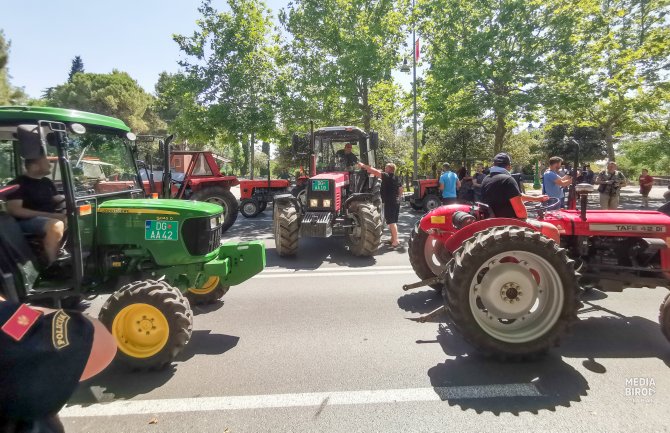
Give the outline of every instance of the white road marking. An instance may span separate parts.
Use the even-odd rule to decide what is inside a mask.
[[[410,274],[414,274],[414,271],[410,270],[398,270],[376,271],[352,271],[343,269],[336,272],[324,272],[316,273],[304,272],[282,273],[266,273],[264,272],[253,277],[253,279],[265,279],[288,278],[305,278],[326,277],[339,276],[337,277],[350,276],[370,276],[391,275]]]
[[[373,273],[375,273],[380,270],[384,271],[387,270],[410,270],[412,269],[410,265],[395,265],[379,266],[375,265],[374,267],[359,268],[353,267],[325,267],[313,269],[300,269],[292,270],[285,268],[266,268],[262,273],[289,273],[293,274],[298,273],[325,272],[331,272],[339,270],[348,271],[363,271]]]
[[[212,411],[321,406],[326,399],[329,406],[434,401],[445,399],[510,398],[519,397],[538,397],[542,395],[533,383],[426,388],[351,391],[235,396],[120,401],[84,406],[79,405],[67,406],[58,415],[65,418],[78,417],[119,416],[166,413],[182,413]]]

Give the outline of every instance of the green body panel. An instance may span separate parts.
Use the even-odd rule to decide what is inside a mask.
[[[205,276],[220,276],[222,284],[230,286],[239,284],[249,279],[263,270],[266,264],[265,251],[265,247],[263,241],[250,241],[252,242],[230,243],[226,243],[219,248],[218,257],[204,265]],[[225,269],[229,270],[228,271],[225,278],[222,276]]]
[[[185,221],[190,218],[213,217],[221,215],[223,210],[219,205],[203,202],[191,202],[182,200],[164,199],[119,199],[106,201],[97,207],[97,246],[128,245],[148,251],[157,265],[162,266],[178,265],[208,261],[217,255],[216,250],[204,256],[190,256],[184,242],[184,238],[180,233],[176,240],[145,240],[146,221],[163,221],[169,224],[177,223],[180,231]]]
[[[21,120],[29,120],[33,121],[42,120],[55,121],[67,123],[79,123],[107,128],[117,129],[126,132],[130,132],[130,128],[122,121],[112,117],[81,111],[68,109],[48,107],[8,106],[0,106],[0,122],[11,121],[17,123]]]

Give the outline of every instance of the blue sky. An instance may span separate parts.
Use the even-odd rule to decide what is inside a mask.
[[[10,0],[3,8],[0,27],[11,42],[11,52],[8,66],[12,84],[23,88],[32,97],[39,97],[46,88],[66,82],[72,59],[78,54],[82,57],[86,72],[107,73],[115,69],[127,72],[147,91],[153,93],[158,74],[163,71],[174,72],[179,69],[177,62],[182,56],[172,37],[174,33],[190,35],[195,29],[200,0],[118,0],[110,1],[88,0]],[[289,0],[265,0],[275,15]],[[395,71],[394,76],[407,89],[411,82],[409,76]],[[225,0],[213,0],[214,7],[224,10],[227,5]]]

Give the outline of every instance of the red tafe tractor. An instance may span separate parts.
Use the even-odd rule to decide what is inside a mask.
[[[368,134],[356,127],[337,126],[321,128],[310,133],[306,139],[294,135],[293,145],[296,152],[310,155],[310,175],[302,190],[296,190],[289,194],[275,196],[274,214],[274,234],[277,252],[281,256],[292,256],[297,254],[299,237],[316,237],[345,236],[351,252],[357,256],[372,256],[381,244],[382,227],[381,214],[380,184],[377,178],[369,175],[365,170],[355,170],[354,155],[335,148],[347,143],[359,148],[361,161],[367,164],[374,164],[378,140],[378,135],[374,132]]]
[[[446,308],[451,320],[467,341],[481,352],[503,359],[519,359],[533,357],[557,345],[577,316],[580,305],[579,296],[582,290],[594,287],[604,291],[618,291],[633,287],[670,287],[670,212],[667,205],[659,211],[619,210],[587,210],[588,196],[594,189],[589,183],[570,186],[567,210],[546,211],[546,206],[536,206],[537,219],[518,219],[496,218],[484,204],[442,206],[426,214],[416,225],[412,233],[409,246],[410,263],[422,282],[403,286],[404,290],[428,285],[442,292]],[[670,294],[661,305],[659,319],[662,332],[670,341]]]
[[[438,179],[423,179],[414,181],[413,185],[414,189],[413,193],[409,197],[410,206],[415,210],[422,210],[426,212],[433,210],[441,205],[441,193],[439,190],[439,183]]]

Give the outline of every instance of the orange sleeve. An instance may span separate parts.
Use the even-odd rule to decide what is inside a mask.
[[[515,211],[516,216],[521,219],[525,219],[528,217],[527,210],[524,204],[523,203],[521,196],[516,196],[511,198],[510,197],[510,202],[514,211]]]

